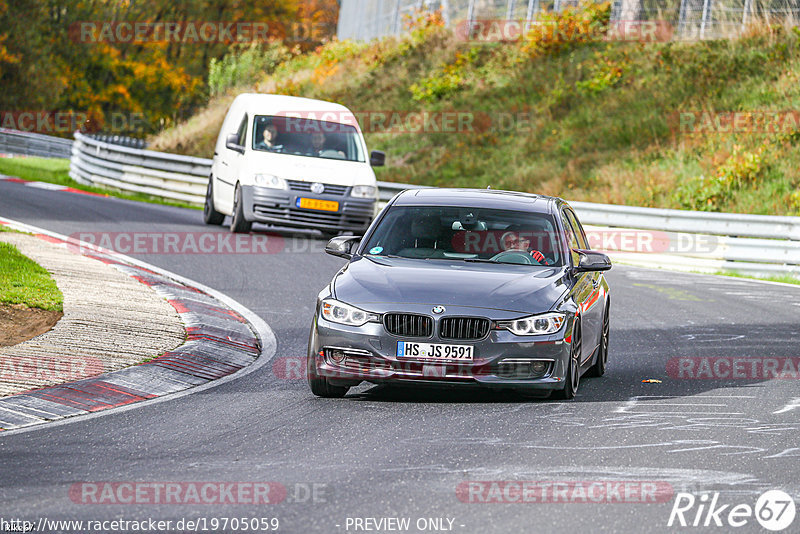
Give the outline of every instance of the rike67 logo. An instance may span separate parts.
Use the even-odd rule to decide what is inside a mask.
[[[756,501],[754,506],[745,503],[733,504],[720,502],[720,493],[704,493],[697,497],[691,493],[677,493],[668,521],[667,526],[718,527],[737,528],[749,524],[753,518],[765,529],[772,531],[782,531],[793,523],[796,513],[795,503],[791,496],[780,490],[771,490],[762,494]]]

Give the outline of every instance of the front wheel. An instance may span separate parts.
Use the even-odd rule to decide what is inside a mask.
[[[609,319],[610,307],[607,305],[604,316],[601,342],[598,351],[597,360],[593,366],[589,369],[589,376],[598,377],[603,376],[606,370],[608,358],[608,349],[610,325]]]
[[[316,357],[310,354],[308,358],[307,369],[308,383],[313,394],[319,397],[328,398],[341,398],[345,396],[350,387],[342,386],[337,386],[331,385],[326,377],[322,377],[317,374],[316,365]]]
[[[223,223],[225,215],[215,210],[213,198],[213,177],[209,177],[206,195],[203,210],[203,217],[205,224],[212,225],[220,225]]]
[[[233,212],[230,228],[231,232],[236,233],[250,233],[252,226],[252,222],[245,219],[241,188],[238,183],[235,190]]]
[[[570,355],[567,372],[565,374],[565,383],[563,389],[554,391],[554,397],[558,399],[569,400],[574,398],[577,393],[580,380],[581,336],[579,319],[576,316],[575,323],[573,328]]]

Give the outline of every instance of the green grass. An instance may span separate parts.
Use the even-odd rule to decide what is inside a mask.
[[[797,278],[790,275],[783,275],[763,277],[752,276],[734,272],[720,271],[714,274],[740,278],[762,280],[796,285],[800,285],[800,278]]]
[[[76,182],[69,176],[70,161],[66,159],[33,157],[13,157],[11,158],[0,158],[0,174],[12,176],[27,180],[44,182],[62,185],[84,191],[136,201],[154,203],[187,208],[200,209],[200,207],[180,202],[166,200],[148,195],[137,193],[126,193],[111,189],[84,185]]]
[[[708,41],[663,43],[573,42],[546,53],[531,54],[522,42],[477,44],[460,41],[450,30],[435,26],[418,29],[406,38],[389,38],[356,47],[334,42],[312,52],[289,59],[254,85],[238,86],[234,92],[252,91],[303,96],[342,103],[355,111],[464,111],[496,121],[487,128],[451,133],[365,132],[368,147],[387,151],[387,167],[375,169],[379,180],[441,186],[459,186],[519,190],[561,196],[568,199],[643,206],[786,215],[800,214],[800,129],[791,135],[747,133],[690,136],[676,131],[678,111],[779,111],[800,109],[800,30],[765,25],[740,38]],[[212,100],[196,117],[151,139],[157,149],[209,158],[232,93]],[[501,116],[517,118],[500,128],[496,122]]]
[[[42,267],[27,257],[20,253],[14,245],[0,242],[0,303],[9,304],[22,304],[29,307],[57,311],[63,311],[63,296],[48,272]]]

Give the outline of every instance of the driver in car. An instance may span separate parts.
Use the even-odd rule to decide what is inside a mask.
[[[524,230],[518,225],[512,225],[507,228],[505,233],[501,236],[501,243],[506,251],[523,251],[529,253],[533,259],[537,261],[540,265],[549,265],[550,263],[543,253],[539,250],[531,248],[531,240],[535,235],[539,235],[539,231],[531,229]]]

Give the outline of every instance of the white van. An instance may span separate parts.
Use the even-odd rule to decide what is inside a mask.
[[[311,99],[269,94],[243,94],[236,97],[227,113],[217,140],[204,208],[204,221],[208,224],[220,225],[227,214],[232,217],[230,228],[235,233],[249,233],[253,222],[289,227],[319,229],[326,237],[349,231],[361,236],[377,213],[378,189],[372,166],[382,166],[385,159],[384,153],[374,150],[369,156],[364,139],[354,115],[343,105]]]

